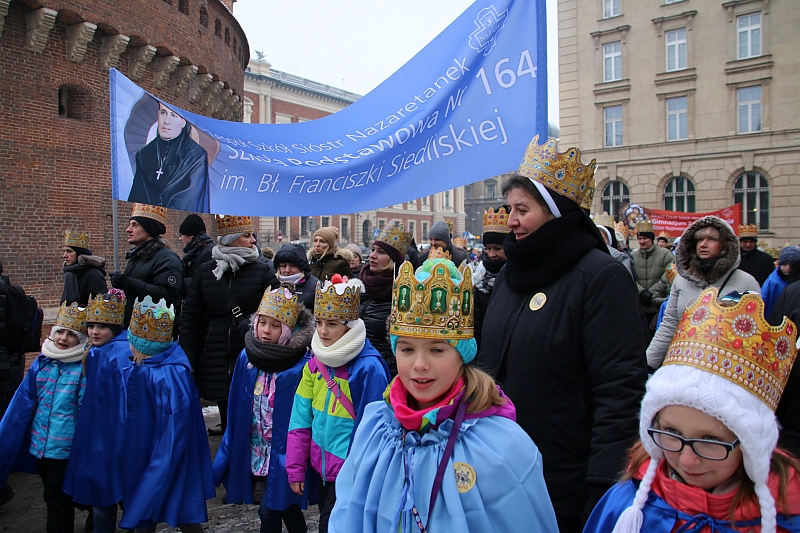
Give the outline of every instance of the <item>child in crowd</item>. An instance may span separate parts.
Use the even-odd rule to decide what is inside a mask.
[[[303,368],[302,377],[295,394],[288,434],[286,465],[290,487],[298,494],[304,494],[308,460],[319,477],[318,496],[319,518],[319,533],[327,533],[328,520],[336,498],[335,482],[349,449],[355,431],[369,402],[379,400],[388,382],[388,368],[384,359],[366,337],[365,323],[359,318],[360,300],[363,284],[358,280],[349,280],[335,273],[329,281],[318,287],[314,305],[316,329],[311,342],[312,356]]]
[[[294,283],[283,283],[281,287],[273,291],[266,291],[256,312],[251,319],[253,326],[245,335],[245,348],[240,354],[234,370],[228,402],[228,425],[213,463],[215,484],[224,483],[226,490],[226,503],[248,504],[260,502],[261,533],[280,533],[284,522],[289,533],[306,533],[307,528],[302,510],[308,506],[307,490],[303,496],[291,492],[286,473],[286,441],[294,396],[304,367],[309,358],[308,351],[315,328],[313,315],[303,305],[293,293]],[[254,486],[262,491],[264,495],[254,494]]]
[[[75,506],[72,499],[62,488],[75,432],[75,423],[78,416],[85,389],[85,377],[81,363],[84,356],[87,337],[85,309],[74,303],[68,307],[63,303],[50,334],[43,344],[41,354],[31,366],[25,379],[18,388],[0,425],[0,486],[4,485],[12,469],[29,473],[38,473],[44,485],[43,498],[47,505],[47,533],[70,533],[74,530]]]
[[[398,374],[384,394],[384,400],[369,405],[337,482],[337,500],[329,522],[331,532],[417,532],[434,531],[485,532],[535,532],[557,533],[556,517],[544,481],[541,454],[526,433],[515,422],[515,408],[490,377],[470,364],[478,348],[473,337],[473,294],[470,268],[461,273],[450,260],[428,258],[415,274],[410,262],[403,263],[394,284],[389,328],[391,345],[396,357]]]
[[[800,531],[800,465],[794,457],[776,447],[779,430],[774,414],[797,354],[795,324],[786,318],[779,327],[770,327],[763,317],[764,305],[759,295],[746,293],[738,302],[717,301],[718,288],[707,288],[684,313],[663,364],[649,380],[641,408],[640,431],[641,442],[633,447],[624,480],[610,489],[595,508],[583,532],[594,533],[740,532],[768,533]]]
[[[143,532],[154,532],[158,522],[164,522],[185,532],[200,533],[207,518],[206,500],[215,497],[209,446],[200,402],[187,356],[178,343],[172,342],[174,311],[163,299],[156,303],[148,295],[140,302],[137,298],[134,304],[127,337],[134,360],[126,385],[127,409],[125,428],[126,453],[123,469],[124,488],[123,493],[124,511],[119,526],[122,530],[134,528]]]
[[[123,327],[126,300],[123,292],[117,289],[111,289],[108,294],[100,294],[89,300],[86,311],[88,336],[91,347],[85,357],[86,387],[64,482],[64,491],[72,496],[73,501],[93,507],[94,533],[113,533],[116,528],[117,505],[122,499],[123,485],[122,474],[125,446],[125,419],[126,411],[125,372],[131,365],[131,353],[126,332]]]

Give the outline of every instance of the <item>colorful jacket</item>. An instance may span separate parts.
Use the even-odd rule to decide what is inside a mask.
[[[730,504],[737,491],[720,495],[710,494],[700,488],[687,485],[668,476],[666,462],[662,461],[651,486],[648,499],[643,508],[643,521],[640,531],[644,533],[671,533],[684,524],[688,531],[699,533],[737,533],[741,531],[760,533],[760,509],[756,502],[751,501],[739,506],[734,514],[739,528],[733,529],[728,521]],[[619,483],[610,489],[595,507],[584,529],[584,533],[606,533],[612,531],[619,517],[632,503],[641,479],[650,462],[646,461],[633,479]],[[776,499],[778,533],[800,532],[800,474],[794,470],[789,476],[786,498],[788,508],[783,507],[777,501],[778,474],[771,473],[768,482],[768,487]]]
[[[126,381],[132,365],[130,348],[126,329],[119,334],[102,346],[92,347],[86,357],[86,388],[62,490],[71,495],[74,501],[82,504],[103,507],[114,505],[123,498],[123,481],[122,476],[125,451]]]
[[[37,469],[36,459],[30,452],[30,439],[32,420],[37,407],[37,391],[36,382],[40,365],[45,356],[40,356],[32,364],[27,374],[17,389],[0,423],[0,486],[4,486],[11,471],[17,471],[36,475]]]
[[[361,352],[347,364],[327,371],[338,383],[341,393],[349,398],[355,409],[355,421],[328,388],[314,357],[305,365],[294,399],[287,443],[286,468],[289,482],[303,482],[306,478],[306,466],[310,457],[312,468],[326,481],[335,481],[347,455],[356,429],[368,403],[380,400],[387,385],[389,376],[386,361],[367,339]]]
[[[36,390],[37,404],[31,428],[30,453],[38,458],[61,459],[68,459],[70,452],[86,383],[81,362],[63,363],[41,355],[40,359],[39,370],[36,376]]]

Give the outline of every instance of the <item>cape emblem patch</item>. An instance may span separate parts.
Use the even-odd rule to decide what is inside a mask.
[[[476,482],[476,472],[472,466],[463,462],[455,462],[453,465],[456,484],[458,492],[463,493],[467,492],[473,488]]]
[[[539,292],[534,295],[531,299],[529,304],[529,308],[533,311],[537,311],[543,307],[547,300],[547,296],[543,293]]]

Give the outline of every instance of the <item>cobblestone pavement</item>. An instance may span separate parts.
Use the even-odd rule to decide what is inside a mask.
[[[39,476],[17,473],[12,473],[7,483],[16,490],[16,496],[7,504],[0,508],[0,533],[37,533],[46,531],[46,506],[42,498],[42,484]],[[256,505],[224,505],[225,487],[219,487],[213,500],[207,500],[209,520],[203,527],[204,531],[223,533],[259,532],[260,524]],[[318,515],[317,506],[312,506],[305,513],[309,533],[318,533]],[[220,422],[217,407],[205,407],[203,411],[207,427],[214,427]],[[76,510],[75,533],[83,533],[87,512]],[[216,454],[221,438],[217,436],[209,436],[212,457]],[[157,532],[180,532],[164,524],[160,524]]]

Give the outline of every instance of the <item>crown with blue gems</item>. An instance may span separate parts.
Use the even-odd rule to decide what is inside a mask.
[[[364,287],[363,283],[357,279],[348,280],[338,274],[334,274],[330,280],[318,284],[315,295],[314,308],[314,314],[317,319],[347,321],[359,319],[360,303],[360,297]]]
[[[112,288],[112,292],[106,295],[102,294],[97,294],[94,299],[89,299],[86,311],[86,322],[93,323],[120,325],[124,325],[124,318],[126,299],[124,292]]]
[[[399,221],[394,220],[385,224],[381,230],[379,235],[376,240],[385,243],[399,251],[401,255],[405,255],[410,245],[412,239],[412,235],[405,231],[405,226]]]
[[[87,231],[71,230],[65,230],[64,236],[63,245],[70,247],[89,248],[89,235]]]
[[[613,217],[604,211],[605,212],[594,215],[593,220],[596,225],[605,227],[610,228],[615,228],[615,222]]]
[[[249,233],[253,232],[253,226],[252,217],[248,216],[216,215],[215,216],[219,236],[243,233]]]
[[[83,307],[79,307],[77,302],[74,302],[67,307],[66,302],[62,302],[54,325],[57,327],[61,327],[76,331],[87,335],[86,314],[86,309]]]
[[[302,304],[300,304],[297,297],[290,288],[286,287],[282,284],[278,289],[273,290],[267,289],[264,294],[258,307],[256,314],[266,316],[278,320],[286,325],[290,328],[294,328],[302,309]]]
[[[797,354],[796,342],[797,334],[796,325],[785,316],[780,326],[772,326],[764,319],[764,302],[758,294],[746,293],[733,305],[717,302],[718,288],[710,287],[702,292],[695,302],[684,311],[662,365],[678,364],[689,366],[710,372],[740,386],[758,398],[775,411],[787,382]]]
[[[129,327],[129,334],[144,340],[160,343],[170,343],[172,339],[172,333],[175,314],[173,306],[167,307],[166,300],[160,299],[156,304],[148,294],[141,301],[137,298],[134,304]]]
[[[131,214],[131,218],[139,216],[155,220],[165,225],[167,224],[166,215],[166,207],[155,206],[139,203],[135,203]]]
[[[587,210],[591,205],[595,188],[594,174],[596,166],[596,160],[592,160],[588,165],[582,163],[579,148],[571,148],[563,153],[556,151],[556,139],[549,137],[544,145],[537,144],[540,136],[536,135],[527,148],[522,162],[517,173],[538,182],[554,192],[573,201],[581,207]]]
[[[484,233],[490,232],[493,233],[510,233],[511,231],[507,224],[508,218],[508,213],[504,207],[500,207],[496,212],[491,206],[487,211],[484,211],[483,218],[483,229]]]
[[[390,335],[451,340],[470,339],[474,336],[474,315],[472,273],[470,268],[466,267],[458,281],[459,274],[451,260],[429,260],[415,273],[411,262],[404,262],[400,267],[398,275],[393,284],[392,301],[389,328]]]

